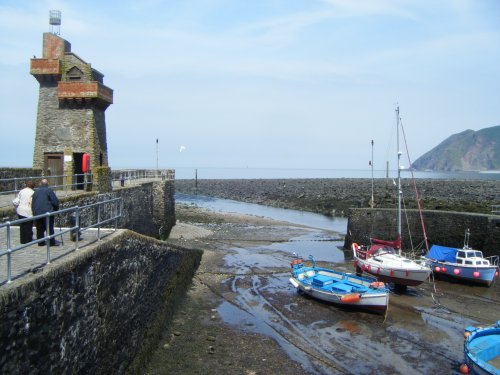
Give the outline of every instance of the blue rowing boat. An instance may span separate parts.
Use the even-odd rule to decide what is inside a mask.
[[[465,363],[460,366],[460,372],[466,374],[484,375],[489,374],[500,375],[500,320],[492,326],[482,328],[480,327],[467,327],[464,334],[464,357]]]
[[[379,282],[375,279],[363,277],[326,268],[317,267],[315,263],[314,258],[310,256],[312,267],[305,267],[302,258],[298,257],[292,261],[291,268],[292,276],[289,281],[296,288],[298,292],[304,293],[314,298],[340,306],[352,308],[368,310],[384,314],[388,308],[389,296],[389,289],[383,282]]]

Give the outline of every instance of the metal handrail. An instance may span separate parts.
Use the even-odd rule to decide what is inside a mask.
[[[175,180],[175,169],[124,169],[122,170],[112,170],[112,183],[118,182],[122,187],[126,184],[130,184],[132,180],[146,179],[150,179]]]
[[[0,186],[8,185],[9,184],[13,184],[13,189],[0,191],[0,195],[3,194],[10,194],[19,192],[22,188],[20,183],[32,180],[36,181],[37,180],[48,179],[50,185],[52,189],[63,189],[66,191],[71,187],[84,185],[84,187],[92,183],[92,174],[88,173],[83,174],[44,176],[20,177],[0,179]],[[72,184],[63,184],[59,185],[50,183],[52,181],[56,181],[61,178],[65,181],[69,177],[71,177]],[[78,177],[83,177],[84,182],[77,182]]]
[[[114,226],[113,230],[116,231],[118,227],[118,222],[123,213],[123,201],[121,197],[107,200],[83,206],[76,206],[27,218],[10,221],[0,224],[0,230],[6,228],[7,233],[6,236],[7,248],[0,248],[0,258],[7,255],[7,283],[12,282],[12,255],[17,252],[23,249],[38,243],[45,242],[47,246],[47,256],[45,264],[50,264],[51,260],[51,248],[50,241],[66,233],[76,233],[75,238],[75,250],[79,250],[79,242],[80,232],[84,231],[91,228],[97,227],[98,231],[97,240],[101,240],[100,230],[103,225],[114,221]],[[11,234],[11,227],[26,222],[45,218],[47,231],[44,238],[34,240],[28,243],[12,247]],[[51,217],[61,216],[64,215],[70,215],[75,217],[74,225],[64,229],[60,228],[59,232],[49,235],[48,230]],[[82,215],[82,210],[96,208],[98,213],[96,222],[90,224],[85,227],[80,226]],[[102,219],[102,208],[106,205],[112,205],[111,214]]]

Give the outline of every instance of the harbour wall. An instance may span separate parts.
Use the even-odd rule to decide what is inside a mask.
[[[7,374],[107,374],[140,373],[150,354],[157,345],[161,335],[171,318],[176,302],[185,291],[201,259],[201,251],[177,247],[125,229],[112,235],[110,239],[100,242],[95,246],[81,249],[65,257],[63,262],[52,263],[36,274],[32,274],[0,288],[0,373]]]
[[[470,232],[469,246],[483,251],[484,256],[499,255],[498,243],[500,243],[500,216],[496,215],[430,210],[423,210],[422,215],[430,248],[431,244],[460,248],[464,246],[465,232],[468,228]],[[370,238],[378,238],[388,240],[396,239],[397,233],[397,211],[393,209],[354,208],[349,210],[347,232],[344,245],[344,249],[350,249],[353,242],[360,244],[370,244]],[[402,216],[402,249],[408,249],[418,247],[425,249],[424,239],[419,210],[405,210]]]
[[[383,239],[395,239],[397,230],[396,217],[397,195],[392,179],[334,178],[316,179],[220,179],[176,180],[176,191],[191,194],[197,194],[285,208],[315,212],[329,216],[348,216],[347,234],[344,246],[349,249],[352,242],[363,244],[369,243],[370,237],[379,237]],[[447,246],[463,247],[465,230],[470,229],[470,246],[484,251],[486,255],[499,255],[498,245],[500,241],[500,216],[490,214],[493,205],[500,204],[500,180],[454,180],[418,179],[416,183],[420,194],[420,205],[425,208],[423,215],[429,243]],[[401,187],[409,225],[403,220],[403,238],[405,248],[410,248],[408,225],[415,246],[424,241],[415,198],[415,180],[403,178]],[[373,181],[374,209],[369,208]]]
[[[364,178],[319,178],[315,179],[218,179],[176,180],[176,192],[205,195],[277,207],[309,211],[330,216],[346,216],[350,207],[358,208],[369,207],[372,193],[372,180]],[[491,206],[500,204],[500,180],[460,180],[418,179],[416,183],[419,192],[421,207],[428,210],[471,212],[487,214],[491,212]],[[373,193],[376,208],[395,208],[397,204],[397,191],[392,179],[380,178],[373,180]],[[406,208],[417,208],[414,179],[402,179],[401,190],[402,190]]]
[[[79,206],[79,207],[114,198],[123,198],[123,215],[118,227],[132,230],[141,234],[163,239],[168,237],[171,229],[175,224],[175,180],[160,180],[158,181],[150,182],[118,188],[108,193],[88,192],[65,196],[60,194],[61,208]],[[0,221],[16,220],[17,216],[13,206],[0,208]],[[96,211],[86,211],[81,226],[85,226],[85,219],[89,222],[95,222]],[[69,214],[60,218],[56,218],[56,226],[69,226],[70,222]]]
[[[42,169],[26,168],[10,168],[0,167],[0,180],[7,180],[17,178],[21,179],[27,176],[32,177],[42,176]],[[0,181],[0,191],[6,191],[14,189],[14,185],[13,181]]]

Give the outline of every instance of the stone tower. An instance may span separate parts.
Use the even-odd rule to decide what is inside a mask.
[[[51,31],[43,34],[43,58],[31,58],[30,73],[40,82],[33,164],[33,168],[43,169],[45,176],[63,175],[68,176],[64,182],[83,182],[83,176],[78,177],[78,181],[71,181],[71,175],[83,173],[84,154],[90,154],[90,167],[94,177],[94,187],[99,185],[98,179],[109,171],[106,138],[105,111],[109,105],[113,103],[113,90],[103,84],[103,74],[96,70],[88,63],[71,51],[71,44]],[[61,178],[50,184],[59,184],[63,182]]]

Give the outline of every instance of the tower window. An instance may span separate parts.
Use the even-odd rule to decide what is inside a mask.
[[[83,77],[83,73],[80,69],[75,66],[74,66],[69,70],[67,72],[67,78],[70,80],[81,80]]]

